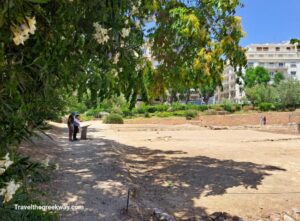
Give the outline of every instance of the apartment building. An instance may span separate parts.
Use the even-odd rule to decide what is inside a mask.
[[[269,71],[270,77],[272,78],[276,72],[282,72],[286,78],[291,78],[300,80],[300,49],[295,45],[288,43],[283,43],[281,44],[253,44],[248,46],[246,54],[248,67],[252,67],[261,66],[265,68]]]
[[[300,80],[300,48],[296,45],[286,42],[279,44],[252,44],[247,47],[246,55],[247,59],[247,67],[254,67],[261,66],[267,69],[272,80],[276,72],[280,72],[283,73],[286,79],[291,78]],[[237,77],[232,67],[228,66],[224,70],[223,92],[219,87],[216,91],[214,99],[215,99],[215,103],[221,103],[223,99],[228,99],[236,102],[240,102],[244,95],[241,85],[236,84],[236,79]]]
[[[243,90],[242,85],[238,84],[237,83],[238,78],[233,67],[231,66],[226,66],[223,72],[223,80],[222,84],[223,88],[217,88],[214,98],[214,103],[220,103],[224,100],[230,100],[237,103],[241,102],[242,97],[243,99],[244,94]]]

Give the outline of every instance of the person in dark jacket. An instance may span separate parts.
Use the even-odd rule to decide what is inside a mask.
[[[79,117],[81,116],[77,115],[76,114],[74,121],[74,128],[73,137],[73,141],[74,141],[78,140],[76,136],[77,136],[77,133],[79,133],[80,121]]]
[[[74,112],[72,112],[69,116],[67,122],[68,127],[69,131],[69,141],[73,141],[72,136],[73,138],[74,128],[74,121],[76,113]]]

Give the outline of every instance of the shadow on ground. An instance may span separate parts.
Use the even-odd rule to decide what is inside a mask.
[[[265,177],[272,175],[272,171],[284,171],[284,169],[268,165],[261,165],[248,162],[238,162],[230,160],[221,160],[204,156],[185,157],[185,152],[154,150],[144,147],[136,147],[124,145],[112,140],[102,139],[94,139],[71,143],[66,140],[67,133],[66,129],[56,129],[48,132],[56,142],[58,146],[49,145],[48,150],[54,155],[53,163],[59,163],[60,169],[54,172],[53,179],[49,185],[54,203],[65,203],[73,205],[83,205],[85,210],[63,212],[60,220],[87,220],[91,221],[96,220],[108,221],[123,220],[150,220],[149,211],[154,208],[158,208],[176,217],[180,220],[192,220],[196,216],[207,216],[205,205],[196,208],[192,199],[212,195],[222,195],[230,188],[240,186],[257,189]],[[138,213],[132,209],[129,214],[121,214],[126,205],[127,189],[131,189],[131,207],[137,204],[139,208]],[[47,147],[42,150],[47,152]]]

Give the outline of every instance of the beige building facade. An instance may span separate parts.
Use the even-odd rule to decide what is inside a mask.
[[[276,72],[280,72],[284,74],[285,79],[295,79],[300,80],[300,49],[297,44],[292,44],[285,42],[286,43],[274,44],[252,44],[247,47],[246,55],[247,59],[247,67],[255,67],[259,66],[263,67],[267,69],[270,75],[271,79],[271,83],[274,76]],[[245,95],[243,91],[243,86],[236,83],[237,81],[237,76],[232,67],[228,66],[224,69],[223,91],[219,87],[216,91],[214,98],[214,103],[221,103],[225,99],[230,100],[234,102],[240,103]]]

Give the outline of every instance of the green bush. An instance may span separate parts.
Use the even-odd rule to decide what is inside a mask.
[[[198,116],[198,112],[195,110],[188,110],[185,112],[185,116],[187,120],[192,120],[190,119],[194,118]]]
[[[224,110],[222,106],[220,105],[212,105],[211,108],[216,111],[223,111]]]
[[[85,115],[89,117],[97,117],[99,113],[105,111],[102,109],[104,108],[99,107],[90,109],[84,113],[86,114]]]
[[[259,110],[264,111],[269,111],[273,109],[274,107],[275,106],[271,103],[265,102],[261,103],[259,105]]]
[[[145,114],[143,113],[147,112],[147,108],[145,104],[141,104],[141,105],[133,109],[133,113],[138,114]]]
[[[157,112],[156,115],[157,117],[161,117],[164,118],[173,116],[174,115],[170,112]]]
[[[234,106],[230,104],[226,104],[222,105],[224,110],[228,112],[234,112],[235,110]]]
[[[169,106],[165,104],[160,104],[155,106],[157,112],[163,112],[168,110]]]
[[[217,113],[217,111],[213,109],[209,109],[203,112],[205,113],[203,114],[208,115],[216,115]]]
[[[144,115],[145,118],[150,118],[151,116],[147,111]]]
[[[118,114],[111,114],[106,117],[105,118],[103,122],[103,123],[108,124],[123,124],[124,122],[122,116]]]
[[[274,103],[272,107],[272,110],[279,111],[284,111],[285,109],[284,105],[280,103]]]
[[[93,116],[81,115],[80,116],[80,121],[88,121],[93,120],[94,117]]]
[[[174,103],[171,105],[171,111],[173,111],[186,110],[187,106],[184,104],[182,104],[178,102]]]
[[[240,104],[236,104],[235,107],[235,111],[241,111],[241,107],[242,108]]]
[[[146,111],[149,113],[155,113],[157,111],[157,107],[155,106],[146,106]]]
[[[198,110],[199,106],[200,105],[197,105],[189,103],[190,104],[186,104],[186,110]]]
[[[122,113],[123,116],[126,117],[133,116],[133,114],[131,110],[129,108],[125,107],[121,109]]]
[[[175,116],[185,116],[186,112],[187,111],[181,110],[179,111],[170,112]]]
[[[209,108],[209,106],[207,105],[198,105],[198,110],[203,112],[204,111],[208,110]]]

